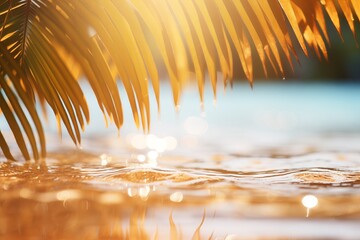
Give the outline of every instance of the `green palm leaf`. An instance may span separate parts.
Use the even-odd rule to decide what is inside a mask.
[[[202,101],[205,75],[208,74],[216,95],[217,71],[221,72],[225,84],[233,78],[234,58],[238,58],[246,76],[252,84],[253,68],[252,55],[257,54],[260,58],[265,74],[269,67],[282,75],[284,61],[291,63],[291,55],[295,53],[291,36],[293,34],[306,55],[310,46],[320,56],[327,58],[327,44],[329,40],[326,26],[326,13],[341,35],[339,12],[343,12],[351,29],[354,33],[354,19],[360,17],[360,4],[358,0],[322,0],[316,1],[288,0],[109,0],[3,0],[0,5],[0,100],[1,113],[6,120],[25,159],[44,157],[46,153],[44,131],[35,105],[37,101],[50,106],[58,120],[60,129],[61,121],[74,142],[80,144],[81,132],[89,121],[89,109],[78,80],[83,75],[90,84],[105,118],[120,128],[123,123],[123,116],[121,98],[117,89],[117,79],[120,79],[126,90],[127,98],[131,105],[135,123],[145,131],[149,130],[150,121],[148,81],[151,81],[158,102],[160,93],[158,68],[164,66],[171,84],[175,105],[179,100],[182,87],[192,71],[197,80]],[[0,130],[0,145],[4,155],[9,159],[13,159],[5,137]],[[234,57],[232,49],[237,53]]]

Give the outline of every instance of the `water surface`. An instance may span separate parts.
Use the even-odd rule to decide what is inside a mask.
[[[298,239],[360,239],[360,117],[360,85],[310,84],[294,84],[289,82],[277,84],[257,84],[253,91],[246,85],[239,84],[224,94],[220,90],[215,106],[209,89],[203,112],[196,92],[190,89],[184,93],[183,100],[178,114],[174,109],[168,87],[163,85],[161,115],[159,119],[154,106],[151,135],[144,135],[134,127],[129,117],[119,137],[113,126],[106,130],[100,112],[93,112],[91,123],[85,134],[81,148],[74,147],[65,135],[60,143],[54,125],[48,125],[49,154],[46,160],[38,163],[10,162],[2,159],[0,165],[0,239],[192,239]],[[127,106],[125,116],[131,116]],[[90,98],[89,105],[96,104]]]

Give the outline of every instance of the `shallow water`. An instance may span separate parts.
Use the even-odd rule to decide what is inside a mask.
[[[60,144],[54,126],[48,126],[49,155],[45,161],[38,163],[8,162],[3,159],[0,164],[0,239],[192,239],[298,239],[360,239],[360,107],[360,85],[302,84],[276,84],[257,84],[252,92],[247,85],[236,85],[224,95],[220,93],[214,108],[209,90],[205,104],[205,112],[201,111],[195,91],[186,91],[179,114],[173,110],[168,89],[164,86],[161,119],[157,118],[155,108],[151,135],[144,135],[130,124],[130,119],[118,137],[113,128],[99,132],[103,125],[100,114],[94,111],[91,125],[85,135],[81,149],[73,147],[66,136]],[[313,198],[303,198],[309,194]]]

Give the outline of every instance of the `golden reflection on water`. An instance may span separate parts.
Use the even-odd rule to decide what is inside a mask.
[[[358,111],[358,90],[352,87],[346,88],[339,92],[339,86],[332,87],[326,98],[321,98],[322,84],[316,88],[312,85],[299,94],[297,86],[276,91],[258,86],[256,93],[273,94],[256,96],[262,101],[254,102],[253,91],[248,97],[236,92],[245,99],[237,102],[231,97],[224,105],[219,97],[219,109],[229,109],[223,112],[205,113],[210,117],[193,115],[184,117],[178,128],[162,126],[164,135],[130,133],[117,139],[99,134],[98,129],[89,137],[83,139],[84,150],[64,147],[60,149],[56,141],[59,137],[50,135],[49,145],[53,144],[46,161],[37,163],[9,162],[0,157],[0,239],[187,239],[360,239],[360,167]],[[331,123],[340,126],[339,134],[323,134],[329,129],[339,129]],[[310,136],[301,135],[310,122]],[[290,99],[303,105],[292,104],[284,99]],[[232,107],[235,101],[238,105],[235,113]],[[283,129],[286,137],[277,135]],[[185,99],[196,99],[197,94]],[[261,129],[252,133],[249,129]],[[271,105],[279,107],[271,110]],[[269,126],[264,132],[263,126]],[[309,112],[308,106],[314,108]]]
[[[166,155],[155,150],[157,146],[149,144],[142,150],[146,154],[137,153],[125,158],[105,154],[95,155],[80,151],[62,151],[51,153],[46,162],[34,163],[17,163],[3,161],[0,165],[0,239],[75,239],[117,239],[255,239],[266,237],[271,239],[286,238],[290,236],[282,227],[286,222],[297,221],[304,225],[310,219],[321,225],[329,219],[335,219],[344,224],[343,228],[330,234],[342,234],[347,231],[354,236],[354,224],[359,224],[360,210],[360,173],[356,170],[360,165],[360,155],[355,153],[306,153],[299,155],[268,158],[255,156],[217,155],[206,157],[206,164],[200,159],[188,159],[184,157]],[[265,227],[269,224],[275,224],[274,228],[263,233],[255,230]],[[302,231],[295,231],[292,236],[299,239],[307,238]],[[235,227],[237,222],[249,227],[239,228]],[[311,239],[318,235],[312,232]],[[309,227],[309,233],[315,230]],[[327,168],[321,167],[326,162]]]

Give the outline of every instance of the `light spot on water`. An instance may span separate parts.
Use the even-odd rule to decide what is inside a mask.
[[[169,137],[165,137],[165,140],[167,145],[167,149],[165,150],[170,151],[177,149],[176,148],[178,143],[176,139],[177,138],[175,138],[171,136],[167,136]]]
[[[138,161],[142,163],[146,161],[146,156],[141,154],[136,157]]]
[[[161,138],[157,138],[155,143],[155,147],[152,149],[154,149],[159,152],[161,153],[165,151],[167,148],[167,144],[166,140]]]
[[[181,140],[181,144],[183,147],[190,148],[194,148],[198,146],[199,145],[199,141],[198,137],[191,135],[188,135],[184,136]]]
[[[155,150],[160,153],[162,153],[166,151],[170,151],[175,149],[177,146],[177,140],[173,137],[170,136],[162,138],[154,135],[150,135],[146,136],[146,145],[148,149]]]
[[[74,199],[78,199],[82,197],[81,191],[77,190],[65,190],[58,192],[56,195],[56,199],[60,201],[64,201]]]
[[[146,149],[155,150],[160,153],[162,153],[166,151],[171,151],[175,149],[176,149],[178,143],[177,142],[176,138],[175,138],[171,136],[163,137],[164,138],[151,134],[147,135],[137,134],[132,134],[127,137],[128,144],[129,142],[131,146],[132,147],[138,150],[142,150]]]
[[[316,207],[318,205],[318,201],[317,197],[316,197],[312,195],[307,195],[303,197],[302,202],[303,206],[310,209]]]
[[[101,166],[105,166],[109,164],[107,163],[110,163],[112,159],[111,157],[105,154],[101,154],[100,157],[100,162]]]
[[[150,187],[148,186],[144,187],[143,187],[139,189],[139,196],[140,196],[142,200],[146,200],[148,197],[150,193]]]
[[[302,202],[303,206],[307,209],[307,212],[306,217],[309,217],[310,213],[310,209],[311,209],[317,206],[318,205],[318,201],[317,197],[316,197],[312,195],[307,195],[302,198]]]
[[[112,159],[108,155],[104,154],[103,153],[100,157],[100,162],[102,166],[104,166],[108,165],[109,161],[110,163]]]
[[[103,159],[101,161],[101,165],[104,166],[106,166],[108,164],[107,160]]]
[[[128,188],[127,193],[128,191],[128,196],[131,197],[133,197],[137,195],[138,194],[138,190],[134,188]]]
[[[104,193],[100,195],[99,200],[101,202],[105,204],[116,204],[122,202],[123,199],[121,195],[114,193]]]
[[[136,135],[131,135],[130,134],[129,139],[131,146],[135,148],[135,149],[142,150],[146,148],[147,146],[146,136],[141,134],[134,134]]]
[[[172,202],[179,203],[183,201],[183,194],[180,192],[175,192],[170,195],[170,199]]]
[[[19,194],[21,198],[30,199],[32,198],[33,194],[33,193],[30,189],[24,188],[20,190]]]
[[[148,160],[153,162],[156,161],[159,156],[159,153],[156,151],[149,151],[147,154]]]
[[[155,135],[151,135],[151,134],[147,136],[146,137],[146,144],[149,149],[156,149],[157,145],[157,137]]]
[[[148,167],[157,167],[158,164],[157,159],[148,159]]]

